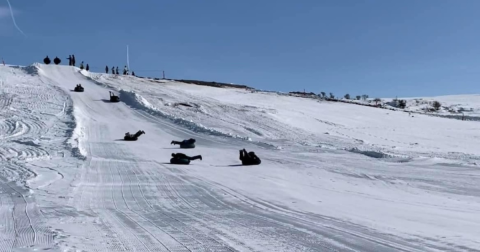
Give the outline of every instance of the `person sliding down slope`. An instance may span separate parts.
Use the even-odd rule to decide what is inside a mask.
[[[142,130],[137,131],[134,135],[133,135],[128,132],[126,133],[125,134],[124,140],[137,140],[140,135],[144,134],[146,133]]]
[[[180,141],[182,142],[176,141],[172,141],[171,144],[176,145],[176,144],[180,145],[180,148],[193,148],[195,147],[194,143],[195,145],[196,140],[192,138],[189,138],[191,139]]]
[[[242,161],[242,165],[259,165],[261,162],[260,158],[258,158],[254,152],[248,152],[244,149],[242,150],[240,150],[240,160]]]
[[[170,161],[171,164],[189,164],[191,160],[195,160],[198,159],[202,160],[202,156],[200,155],[195,156],[191,157],[186,155],[182,153],[172,153],[172,157]]]

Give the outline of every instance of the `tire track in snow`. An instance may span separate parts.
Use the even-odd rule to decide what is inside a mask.
[[[243,202],[253,208],[260,209],[265,207],[269,208],[270,213],[265,214],[261,214],[261,217],[290,226],[291,225],[300,225],[301,228],[316,233],[325,231],[318,230],[318,227],[327,227],[329,234],[345,240],[345,236],[351,236],[361,240],[353,240],[344,242],[344,244],[349,244],[355,249],[363,249],[368,248],[369,250],[376,248],[382,251],[415,251],[420,252],[424,250],[419,246],[411,246],[405,241],[391,239],[387,236],[383,234],[373,232],[369,230],[362,230],[362,227],[354,224],[347,223],[347,222],[324,216],[316,215],[310,215],[278,206],[269,203],[251,199],[239,193],[235,192],[220,184],[212,184],[211,188],[220,187],[223,192]],[[309,227],[316,227],[312,229]]]
[[[3,189],[3,184],[0,184],[0,252],[9,251],[13,248],[13,243],[14,245],[16,231],[13,216],[13,202],[11,197],[7,197],[7,193],[5,189]]]
[[[178,211],[183,214],[190,212],[180,209],[190,209],[192,213],[194,218],[205,223],[216,223],[221,225],[224,229],[223,231],[217,230],[211,230],[218,232],[222,236],[230,237],[235,244],[251,251],[256,251],[253,248],[225,233],[226,232],[231,233],[248,241],[255,241],[257,247],[267,246],[272,249],[279,251],[307,251],[312,248],[311,244],[298,244],[299,238],[291,238],[295,230],[290,228],[285,228],[279,223],[260,219],[255,212],[247,211],[236,206],[227,204],[213,193],[198,185],[193,184],[170,175],[166,186],[173,188],[170,191],[175,193],[171,195],[172,199],[179,199],[182,201],[177,201],[178,207],[173,211]],[[194,200],[190,197],[186,198],[184,195],[203,195],[202,197],[198,197]],[[171,186],[171,182],[176,182],[176,187],[181,187],[180,191]],[[192,206],[191,202],[198,202]],[[278,230],[272,233],[271,229]],[[229,227],[237,227],[234,229],[229,229]],[[330,249],[327,245],[324,249]]]
[[[109,207],[117,217],[116,224],[122,227],[130,233],[126,238],[130,244],[133,244],[133,247],[139,249],[140,247],[144,247],[141,251],[151,251],[142,239],[136,234],[140,232],[140,236],[144,239],[151,239],[142,229],[144,228],[137,222],[136,222],[121,210],[117,204],[123,201],[125,205],[127,204],[125,200],[123,194],[123,190],[118,196],[119,192],[117,187],[119,184],[115,182],[114,176],[110,166],[107,163],[106,165],[109,169],[107,172],[110,177],[109,181],[105,184],[110,185],[109,191],[111,195],[111,204]],[[117,199],[114,198],[121,198],[121,200]],[[136,237],[133,240],[132,237]]]
[[[130,193],[135,199],[135,201],[138,207],[137,214],[143,218],[151,223],[159,229],[166,233],[181,245],[180,250],[183,246],[189,250],[187,251],[198,251],[207,249],[212,247],[210,243],[207,247],[205,241],[199,241],[199,234],[192,235],[187,232],[183,229],[179,227],[178,223],[176,224],[171,223],[167,223],[161,219],[157,218],[152,218],[152,215],[149,213],[154,209],[148,202],[143,191],[140,186],[138,178],[138,166],[134,165],[129,167],[134,176],[132,174],[128,174],[131,176],[125,176],[129,182]],[[139,200],[133,195],[141,195],[141,199]],[[171,218],[174,222],[175,221],[181,222],[176,219],[167,216],[167,218]],[[155,211],[155,217],[159,212]],[[136,180],[131,179],[135,176]],[[192,226],[189,230],[193,230]],[[124,167],[126,172],[126,167]],[[151,209],[150,211],[147,209]]]
[[[12,211],[14,238],[11,249],[15,248],[31,246],[38,246],[51,245],[53,242],[53,233],[46,228],[40,221],[40,213],[32,197],[22,192],[23,191],[11,182],[0,182],[0,189],[3,193],[7,193],[11,195]]]
[[[13,101],[14,95],[11,95],[7,93],[1,93],[0,96],[0,111],[3,111],[9,108]]]
[[[140,209],[134,210],[132,209],[127,202],[125,195],[125,193],[123,189],[125,184],[122,174],[119,169],[117,170],[121,184],[122,197],[126,206],[130,212],[132,212],[144,220],[143,222],[146,224],[143,229],[147,232],[164,247],[169,251],[191,251],[187,246],[172,235],[172,232],[167,232],[163,229],[140,214],[136,211],[141,211],[146,208],[146,205],[140,205],[138,199],[134,196],[137,195],[132,193],[131,184],[129,184],[130,193],[129,201],[133,199],[139,208]],[[145,228],[146,227],[154,225],[157,230],[158,229],[170,237],[170,238],[174,240],[170,242],[171,244],[166,245],[164,241],[159,240],[157,237]],[[119,164],[118,168],[123,166],[125,164]]]

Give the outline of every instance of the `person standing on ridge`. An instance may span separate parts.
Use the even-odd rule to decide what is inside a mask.
[[[109,71],[108,64],[105,68],[106,73],[107,75]]]
[[[72,66],[72,58],[70,54],[67,59],[69,60],[69,66]]]
[[[86,67],[86,71],[89,71],[89,65],[87,63]]]
[[[113,65],[111,69],[112,74],[115,74],[115,67]]]
[[[72,53],[72,66],[75,66],[75,61],[76,63],[75,58],[75,57]]]
[[[116,74],[119,75],[118,65],[116,68]]]
[[[83,60],[80,65],[80,69],[83,70],[84,69]]]

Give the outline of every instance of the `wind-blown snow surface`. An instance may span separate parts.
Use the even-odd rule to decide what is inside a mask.
[[[49,248],[61,251],[318,251],[480,251],[480,185],[479,150],[477,146],[480,126],[477,122],[454,120],[373,108],[236,89],[207,87],[187,84],[90,73],[68,66],[37,65],[27,67],[0,66],[0,219],[0,251]],[[238,151],[242,148],[256,152],[262,159],[262,166],[239,167]],[[181,152],[191,155],[202,154],[203,161],[195,160],[188,166],[169,165],[168,161],[172,152]],[[197,138],[197,149],[180,150],[170,144],[171,140],[181,140],[192,137]],[[134,132],[140,129],[146,132],[137,142],[120,141],[126,131]],[[120,95],[121,102],[111,104],[108,100],[109,89]],[[86,88],[84,93],[70,92],[78,82]]]

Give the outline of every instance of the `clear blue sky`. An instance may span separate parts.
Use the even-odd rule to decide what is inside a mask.
[[[161,77],[161,71],[165,69],[167,77],[238,83],[262,89],[284,91],[334,92],[335,96],[367,94],[371,97],[420,96],[477,93],[480,87],[480,0],[240,0],[162,0],[140,1],[108,0],[10,0],[17,25],[26,35],[16,29],[10,16],[7,1],[0,0],[0,55],[9,64],[29,64],[41,61],[47,55],[52,59],[57,55],[65,65],[69,54],[75,54],[78,66],[83,59],[94,70],[102,72],[106,64],[122,67],[126,64],[126,45],[130,45],[130,65],[137,75]]]

